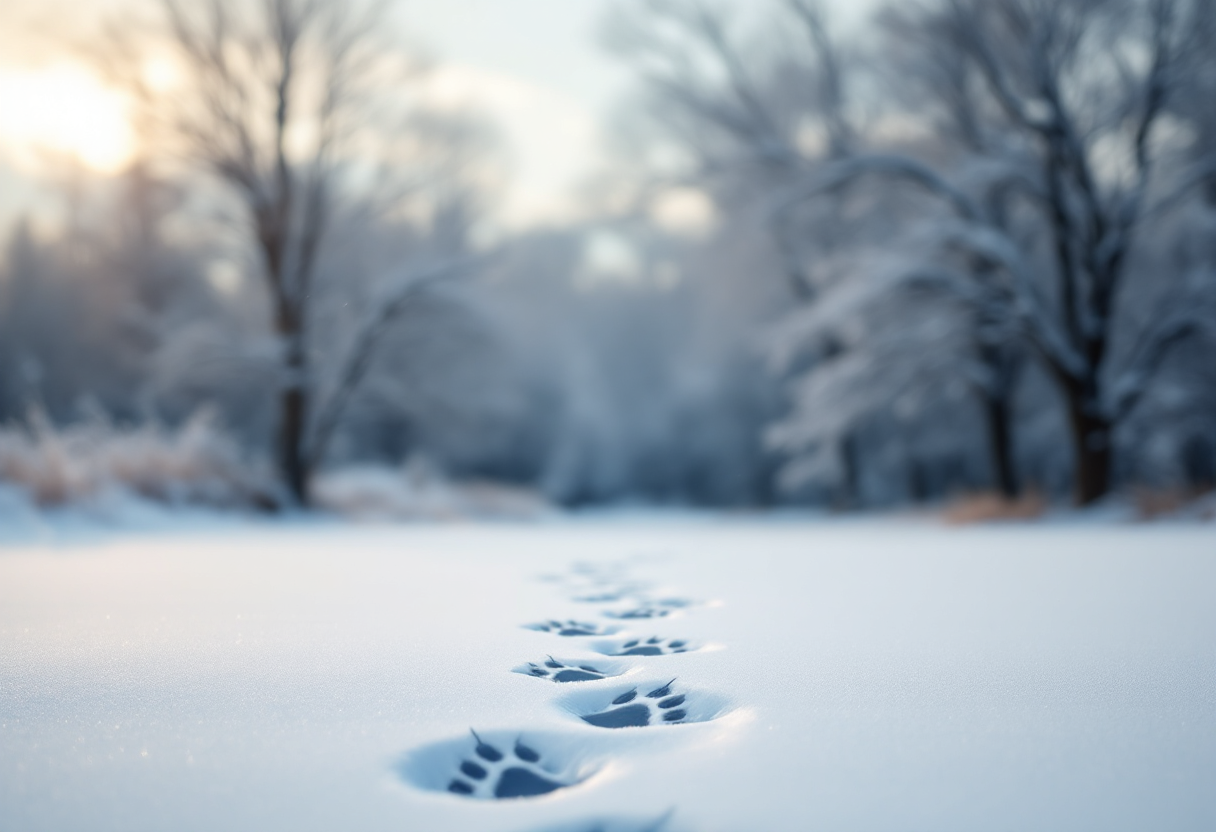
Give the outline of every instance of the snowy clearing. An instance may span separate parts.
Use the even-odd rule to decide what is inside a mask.
[[[685,518],[667,522],[597,521],[412,528],[301,526],[139,536],[0,550],[0,830],[418,830],[428,832],[777,832],[781,830],[1211,830],[1216,821],[1216,536],[1210,526],[1025,526],[953,531],[910,523],[763,522]]]

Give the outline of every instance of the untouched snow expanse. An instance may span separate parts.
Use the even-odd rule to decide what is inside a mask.
[[[1216,827],[1216,532],[1201,526],[1025,526],[957,531],[909,523],[750,522],[685,518],[669,522],[560,522],[529,526],[357,528],[318,525],[151,535],[0,549],[0,830],[283,830],[465,832],[777,832],[781,830],[1210,830]]]

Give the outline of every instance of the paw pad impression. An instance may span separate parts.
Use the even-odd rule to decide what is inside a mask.
[[[597,649],[602,653],[609,656],[624,657],[633,656],[655,656],[684,653],[699,649],[696,645],[685,639],[664,639],[658,636],[647,639],[632,639],[622,642],[608,642],[597,645]]]
[[[619,628],[592,623],[573,621],[548,620],[548,621],[527,625],[527,629],[554,634],[565,637],[588,636],[598,636],[609,635],[617,632]]]
[[[734,706],[726,697],[706,691],[685,689],[674,679],[667,682],[650,682],[631,687],[581,689],[565,698],[562,703],[563,708],[589,725],[601,728],[618,729],[665,725],[678,725],[711,721],[733,710]]]
[[[640,620],[660,618],[666,617],[672,613],[670,609],[652,606],[641,606],[619,611],[609,611],[604,613],[605,616],[611,618],[619,620]]]
[[[509,752],[505,752],[498,747],[485,741],[474,731],[475,746],[472,753],[460,762],[458,772],[447,785],[447,792],[463,796],[499,799],[510,799],[540,796],[573,785],[560,779],[541,767],[541,753],[517,738]]]
[[[514,672],[559,683],[570,683],[596,681],[619,675],[621,671],[619,663],[604,661],[560,660],[548,655],[545,661],[538,663],[530,662],[514,669]]]
[[[643,727],[655,722],[678,723],[687,718],[687,710],[683,708],[687,698],[685,694],[677,694],[673,692],[672,686],[676,680],[669,682],[641,696],[636,688],[616,696],[605,711],[580,716],[584,721],[594,726],[608,728]]]

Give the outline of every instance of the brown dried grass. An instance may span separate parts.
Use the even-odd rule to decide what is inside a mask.
[[[314,501],[317,507],[351,519],[362,520],[406,520],[457,521],[475,519],[534,519],[552,513],[552,507],[535,491],[484,481],[459,482],[451,480],[421,460],[415,459],[397,469],[373,466],[351,467],[325,472],[318,476],[313,487]]]
[[[24,425],[0,429],[0,481],[23,489],[37,506],[54,507],[86,502],[108,490],[121,489],[156,502],[224,508],[267,508],[275,503],[272,480],[243,459],[239,447],[219,431],[211,415],[202,411],[176,430],[153,424],[132,428],[121,428],[99,419],[63,428],[55,427],[40,413],[34,412]]]
[[[1138,516],[1142,520],[1148,521],[1169,517],[1193,517],[1197,519],[1210,520],[1216,519],[1216,491],[1194,488],[1176,488],[1140,488],[1133,490],[1131,497]]]
[[[1013,500],[998,493],[980,493],[965,496],[954,501],[944,509],[943,519],[949,526],[970,525],[991,522],[1014,521],[1036,519],[1044,514],[1048,507],[1048,502],[1042,494],[1031,491]]]

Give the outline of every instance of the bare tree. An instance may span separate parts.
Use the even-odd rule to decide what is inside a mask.
[[[327,401],[320,401],[322,384],[316,366],[316,305],[326,294],[317,286],[318,268],[337,211],[365,211],[370,220],[400,212],[404,201],[434,187],[442,166],[424,153],[425,140],[410,120],[412,80],[418,77],[422,65],[384,38],[386,19],[384,3],[347,3],[336,0],[259,0],[253,4],[226,0],[161,0],[163,19],[159,39],[140,44],[129,31],[115,29],[110,64],[146,106],[144,128],[152,136],[202,168],[241,206],[241,228],[257,254],[258,270],[271,302],[272,326],[281,346],[275,457],[283,482],[294,501],[307,504],[311,477],[382,333],[415,293],[442,279],[468,270],[461,251],[431,252],[430,262],[412,271],[398,267],[385,277],[379,308],[366,316],[366,328],[355,337]],[[164,90],[148,79],[149,49],[171,48],[171,70],[177,81]]]
[[[610,19],[608,44],[635,67],[645,86],[652,116],[667,139],[676,141],[688,160],[686,168],[675,176],[674,184],[691,183],[710,190],[728,211],[758,199],[763,203],[813,174],[824,161],[854,151],[857,135],[848,113],[849,58],[830,34],[822,10],[809,0],[782,0],[787,41],[762,60],[741,41],[725,12],[703,0],[649,0]],[[807,225],[789,212],[765,212],[763,220],[783,262],[791,295],[800,303],[813,300],[816,287],[806,265]],[[838,226],[820,236],[830,238]]]
[[[1069,419],[1076,501],[1085,505],[1107,493],[1112,481],[1112,432],[1143,394],[1157,367],[1173,346],[1210,325],[1208,286],[1201,270],[1167,293],[1128,349],[1113,349],[1119,320],[1139,231],[1184,203],[1200,184],[1210,189],[1213,178],[1210,98],[1214,26],[1212,4],[1190,0],[947,0],[888,7],[880,89],[894,141],[855,125],[846,53],[828,38],[820,13],[802,0],[785,0],[787,31],[803,32],[803,52],[792,58],[775,48],[762,60],[733,42],[721,15],[696,0],[651,0],[649,23],[626,31],[630,53],[660,104],[656,110],[695,160],[699,180],[767,196],[772,205],[769,226],[784,258],[795,297],[810,303],[830,287],[814,270],[828,258],[842,225],[834,220],[863,179],[880,183],[871,193],[871,212],[889,210],[875,194],[894,198],[902,181],[936,202],[887,220],[910,231],[900,280],[885,270],[874,279],[889,291],[936,292],[946,304],[960,304],[972,326],[971,360],[951,365],[925,353],[924,367],[931,374],[954,365],[983,402],[994,477],[1006,494],[1017,490],[1011,447],[1013,395],[1025,355],[1036,355],[1058,383]],[[832,323],[811,312],[795,312],[789,328],[823,347],[809,367],[829,370],[834,358],[856,368],[873,363],[841,356],[839,339],[819,338]],[[867,237],[865,225],[851,219],[857,249],[902,245],[900,236]],[[793,77],[801,99],[782,98],[783,81]],[[880,294],[864,293],[876,314],[886,306]],[[1178,122],[1191,125],[1192,147],[1185,148]],[[851,398],[878,408],[881,395]],[[800,435],[787,420],[777,435]],[[872,332],[890,348],[890,330]],[[929,338],[921,352],[948,341]],[[849,444],[842,425],[834,441]],[[836,389],[847,382],[832,369]],[[859,267],[849,279],[869,279]]]
[[[663,144],[676,144],[686,159],[680,171],[659,171],[653,179],[655,189],[690,184],[711,193],[720,212],[737,225],[758,224],[781,265],[790,303],[799,308],[815,302],[822,287],[812,264],[857,235],[856,229],[838,221],[832,208],[800,200],[781,212],[769,207],[796,185],[808,181],[825,162],[849,153],[858,138],[849,113],[850,57],[830,34],[821,8],[810,0],[781,0],[780,33],[766,32],[764,49],[746,41],[723,8],[702,0],[648,0],[610,18],[609,45],[634,66],[644,85],[647,109]],[[842,487],[841,503],[855,502],[855,466],[850,463]],[[848,446],[851,440],[846,430],[839,440]]]

